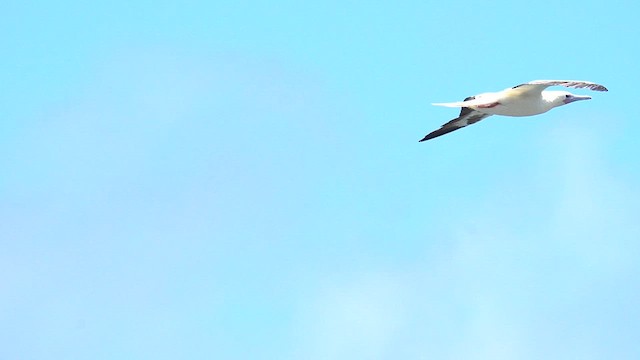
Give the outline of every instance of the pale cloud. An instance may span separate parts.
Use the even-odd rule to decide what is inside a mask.
[[[458,217],[450,223],[450,232],[442,236],[449,243],[424,256],[424,261],[408,263],[404,267],[371,266],[370,272],[357,272],[345,278],[343,273],[331,278],[320,288],[301,318],[302,353],[305,358],[332,359],[381,359],[404,358],[433,359],[497,359],[580,358],[603,359],[610,353],[628,359],[636,347],[633,340],[619,340],[626,332],[639,330],[629,317],[639,296],[628,284],[628,278],[636,278],[640,271],[636,261],[640,253],[637,241],[640,236],[637,218],[640,189],[607,159],[606,146],[595,132],[568,127],[553,130],[544,140],[545,146],[527,172],[512,174],[478,202],[466,204],[465,217]]]
[[[406,323],[408,313],[407,292],[408,290],[404,281],[393,274],[385,273],[366,273],[362,274],[354,274],[348,278],[338,279],[330,279],[319,289],[310,296],[311,300],[302,307],[302,320],[300,338],[302,344],[296,357],[310,359],[335,359],[348,358],[375,359],[388,352],[391,344],[397,336],[398,329]]]

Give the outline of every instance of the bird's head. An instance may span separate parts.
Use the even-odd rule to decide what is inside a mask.
[[[592,98],[590,96],[582,95],[578,95],[572,94],[566,91],[546,91],[548,98],[548,102],[549,101],[555,104],[555,106],[560,106],[568,104],[577,101],[584,100],[588,100]]]

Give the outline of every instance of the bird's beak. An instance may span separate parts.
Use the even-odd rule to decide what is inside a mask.
[[[565,104],[568,104],[572,102],[583,100],[588,100],[592,98],[590,96],[582,95],[573,95],[568,98],[567,97],[564,101]]]

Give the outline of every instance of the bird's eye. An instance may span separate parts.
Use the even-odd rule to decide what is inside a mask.
[[[567,95],[569,94],[565,95],[565,98],[570,98],[571,96],[572,95]]]

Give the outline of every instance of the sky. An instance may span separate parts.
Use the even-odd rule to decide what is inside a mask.
[[[0,7],[0,250],[0,359],[494,359],[640,359],[640,221],[639,123],[636,114],[640,29],[637,25],[638,2],[466,1],[136,1],[4,1]],[[609,93],[571,90],[594,97],[530,118],[492,117],[466,128],[420,144],[417,140],[457,115],[456,109],[433,107],[430,103],[456,101],[481,92],[496,91],[535,79],[591,80],[609,87]]]

